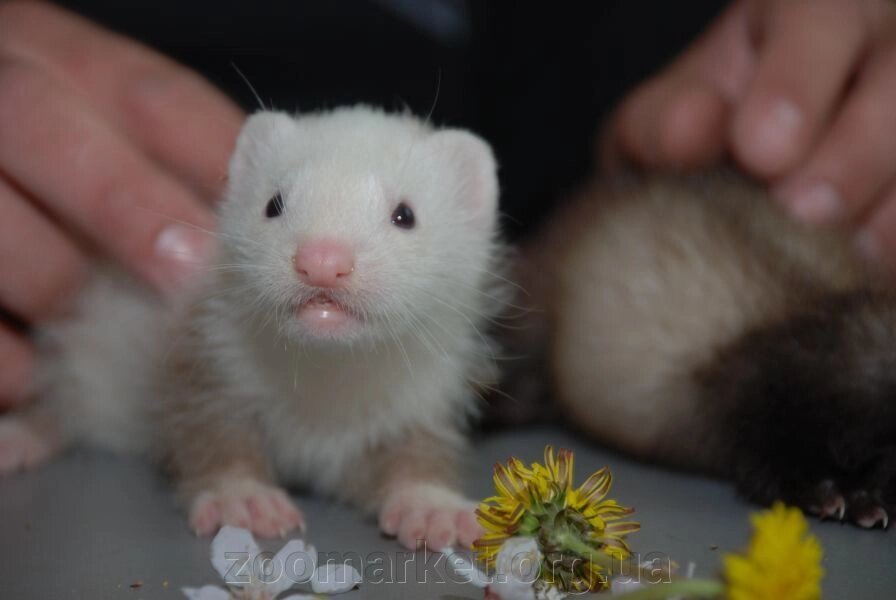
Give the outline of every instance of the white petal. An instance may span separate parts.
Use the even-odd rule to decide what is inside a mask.
[[[489,586],[489,591],[496,595],[502,600],[536,600],[536,594],[533,586],[522,584],[518,582],[499,582]]]
[[[279,600],[318,600],[319,597],[311,595],[305,594],[295,594],[293,595],[286,596]]]
[[[307,554],[316,564],[316,550],[313,545],[307,544],[302,540],[298,539],[293,539],[286,543],[277,553],[273,559],[283,562],[291,555],[302,553]]]
[[[260,551],[254,539],[248,530],[224,525],[220,530],[211,543],[211,561],[214,568],[228,585],[243,586],[247,584],[255,558]]]
[[[481,588],[488,586],[491,581],[489,577],[475,566],[470,559],[463,555],[457,553],[451,548],[445,548],[440,551],[446,557],[446,563],[454,574],[458,576],[459,582],[468,583]]]
[[[317,568],[311,581],[313,593],[317,593],[336,594],[348,591],[360,584],[362,580],[361,576],[355,568],[347,564],[338,564],[328,563]]]
[[[562,600],[567,598],[568,594],[555,586],[551,586],[545,590],[541,591],[538,595],[539,600]]]
[[[625,576],[618,576],[610,580],[610,587],[611,595],[619,595],[644,588],[644,584],[631,577]]]
[[[230,594],[227,590],[214,586],[208,585],[201,588],[191,588],[185,587],[180,589],[189,600],[233,600]]]
[[[314,546],[305,544],[304,540],[289,540],[272,559],[271,574],[276,574],[276,578],[265,586],[268,593],[273,598],[296,584],[306,583],[311,580],[315,571],[317,554]]]
[[[530,537],[513,537],[504,542],[496,557],[496,573],[509,579],[527,583],[531,585],[537,579],[541,562],[543,558],[536,540]]]

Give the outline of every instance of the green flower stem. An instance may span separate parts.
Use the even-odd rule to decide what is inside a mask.
[[[577,554],[585,558],[590,562],[598,565],[612,573],[614,568],[619,561],[603,552],[597,551],[589,545],[581,540],[578,535],[568,532],[560,532],[555,535],[555,540],[559,546],[569,551]]]
[[[722,597],[726,589],[721,581],[702,579],[677,579],[671,582],[651,584],[641,589],[619,596],[623,600],[661,600],[678,596],[706,599]],[[610,574],[614,574],[614,568],[619,567],[626,572],[625,566],[621,561],[593,548],[572,532],[557,532],[554,539],[561,547],[583,557],[592,563],[601,566]],[[635,572],[642,575],[640,567],[636,567]],[[635,574],[622,572],[617,574],[630,575]]]
[[[640,589],[614,597],[619,600],[662,600],[677,597],[708,599],[721,598],[725,591],[724,585],[721,581],[702,579],[683,579],[673,582],[652,584]]]

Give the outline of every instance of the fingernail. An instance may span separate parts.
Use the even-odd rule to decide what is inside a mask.
[[[177,294],[194,279],[195,274],[205,266],[212,250],[212,239],[209,233],[195,227],[178,223],[174,223],[163,229],[157,237],[155,245],[155,253],[159,260],[159,266],[157,270],[156,284],[167,294]]]
[[[754,131],[749,134],[752,158],[771,168],[776,167],[780,164],[790,159],[803,119],[801,111],[796,104],[787,100],[778,100],[769,107],[766,113],[759,120]]]
[[[843,204],[840,195],[834,186],[826,183],[814,183],[788,190],[784,187],[780,192],[792,215],[800,221],[811,224],[823,224],[835,222],[842,216]]]

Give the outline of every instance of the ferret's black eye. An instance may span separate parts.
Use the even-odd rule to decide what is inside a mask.
[[[410,229],[414,227],[415,223],[415,217],[411,208],[403,202],[400,202],[393,212],[391,218],[391,223],[403,229]]]
[[[277,192],[269,201],[266,207],[265,215],[269,218],[279,217],[282,213],[284,208],[284,202],[281,193]]]

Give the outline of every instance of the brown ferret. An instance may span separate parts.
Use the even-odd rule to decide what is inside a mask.
[[[799,225],[785,215],[763,189],[727,172],[687,177],[645,177],[590,184],[554,218],[524,253],[521,279],[530,296],[532,324],[515,342],[547,367],[554,397],[570,420],[602,441],[644,458],[733,478],[746,497],[761,502],[783,499],[825,517],[846,518],[865,527],[886,525],[896,492],[896,298],[859,259],[845,236]]]

